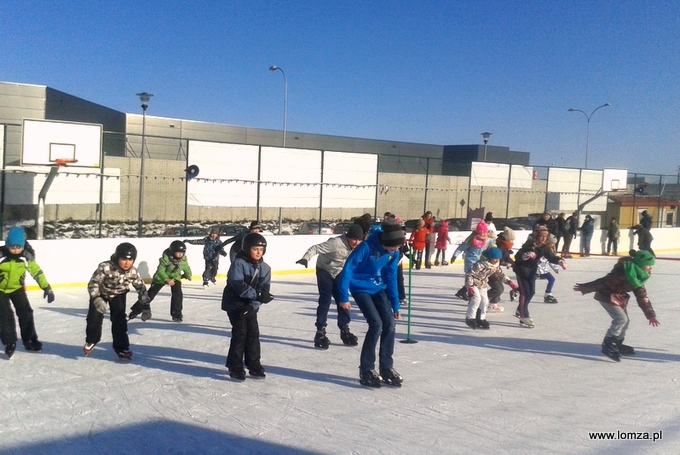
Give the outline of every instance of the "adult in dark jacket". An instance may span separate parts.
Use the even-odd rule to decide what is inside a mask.
[[[549,234],[553,234],[557,237],[558,228],[557,221],[553,219],[551,213],[546,211],[542,215],[540,219],[534,224],[534,231],[540,226],[545,226],[548,230]]]
[[[565,218],[565,213],[561,212],[555,220],[557,227],[555,250],[559,251],[560,240],[564,238],[566,242],[566,238],[569,234],[568,229],[568,224]]]
[[[610,273],[603,277],[588,283],[576,284],[573,289],[583,294],[595,292],[594,298],[598,301],[611,317],[612,322],[606,334],[602,344],[602,353],[618,362],[621,356],[636,354],[634,348],[623,344],[629,323],[627,305],[630,297],[628,293],[632,291],[636,298],[639,306],[652,326],[657,327],[659,323],[646,291],[645,284],[650,275],[655,259],[649,252],[641,250],[636,252],[632,249],[631,256],[620,258]]]
[[[646,210],[641,211],[640,224],[644,228],[649,230],[653,227],[652,226],[653,221],[651,216]]]
[[[639,250],[644,250],[650,252],[655,258],[655,254],[651,246],[652,241],[653,237],[649,229],[644,228],[642,225],[637,225],[633,227],[634,231],[634,235],[638,235],[638,246]]]
[[[579,229],[581,232],[581,237],[580,254],[585,257],[590,257],[590,245],[594,231],[594,219],[590,215],[586,215],[584,221],[582,225]]]
[[[564,243],[561,254],[562,258],[572,258],[571,254],[569,253],[572,240],[577,236],[578,230],[578,221],[579,215],[577,211],[574,211],[566,220],[567,233],[564,238]]]

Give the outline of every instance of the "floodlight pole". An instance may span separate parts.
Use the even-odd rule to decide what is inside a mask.
[[[587,114],[583,111],[579,109],[571,108],[568,109],[568,112],[580,112],[586,117],[587,123],[586,149],[585,158],[585,164],[584,168],[587,169],[588,167],[589,140],[589,130],[590,120],[593,114],[598,110],[605,107],[609,107],[611,103],[605,103],[592,111],[590,115]]]
[[[283,124],[283,147],[286,148],[286,141],[287,119],[287,78],[285,72],[279,67],[273,64],[268,70],[274,72],[278,70],[283,74],[284,84],[284,103]]]
[[[139,177],[140,181],[139,188],[138,213],[138,237],[143,237],[143,214],[144,188],[145,156],[145,144],[146,138],[145,134],[146,120],[146,113],[148,106],[148,102],[153,95],[146,92],[136,94],[138,95],[141,101],[141,106],[143,110],[142,140],[141,153],[140,173]]]

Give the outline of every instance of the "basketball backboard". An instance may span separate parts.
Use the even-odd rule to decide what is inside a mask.
[[[24,119],[22,131],[22,148],[21,165],[54,165],[58,160],[68,161],[71,166],[86,167],[100,167],[101,163],[102,125],[44,120],[34,120]]]
[[[610,169],[604,168],[602,175],[602,191],[607,192],[623,191],[626,190],[627,184],[627,169]]]

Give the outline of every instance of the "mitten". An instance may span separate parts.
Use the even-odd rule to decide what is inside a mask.
[[[467,291],[468,295],[469,296],[471,297],[474,293],[474,287],[469,287]]]
[[[560,260],[558,264],[561,266],[563,270],[566,270],[567,269],[567,265],[565,261],[561,260]]]
[[[93,301],[93,303],[97,311],[102,314],[105,314],[108,308],[106,301],[102,298],[100,297],[96,297]]]
[[[260,291],[257,296],[257,300],[264,304],[271,302],[274,298],[272,294],[267,291]]]
[[[139,293],[138,301],[143,305],[149,304],[151,300],[148,294],[149,293],[143,292],[145,293]]]
[[[511,302],[515,300],[519,297],[519,290],[517,289],[512,289],[509,294]]]
[[[44,289],[44,298],[46,298],[49,305],[51,303],[55,300],[55,296],[53,292],[50,287],[48,287]]]
[[[228,254],[224,251],[222,249],[219,253],[221,256],[226,257],[227,255]]]
[[[508,284],[509,286],[513,291],[518,289],[518,286],[513,282],[509,282]]]
[[[151,309],[149,304],[147,304],[142,306],[142,308],[141,317],[142,321],[147,321],[145,320],[151,319],[152,315]]]
[[[458,257],[454,254],[454,256],[453,254],[450,261],[451,263],[455,262],[456,258]]]
[[[297,261],[296,260],[296,264],[300,264],[304,266],[306,269],[308,266],[308,261],[304,258]]]

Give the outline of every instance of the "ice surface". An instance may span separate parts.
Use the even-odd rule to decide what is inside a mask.
[[[596,300],[572,291],[573,284],[603,276],[615,262],[611,257],[569,260],[569,269],[558,274],[554,292],[559,304],[541,303],[546,281],[537,281],[537,295],[530,307],[535,329],[520,328],[505,294],[503,314],[490,314],[491,331],[471,330],[464,323],[465,303],[453,296],[462,283],[462,264],[414,271],[410,337],[416,344],[396,343],[395,367],[404,377],[403,388],[368,389],[358,384],[359,347],[345,347],[340,340],[334,307],[330,311],[328,335],[333,344],[327,352],[312,348],[317,294],[314,274],[273,276],[272,292],[278,297],[259,311],[263,361],[268,378],[237,383],[229,379],[224,364],[230,337],[226,314],[219,309],[224,280],[204,291],[197,282],[185,283],[184,323],[172,323],[169,313],[169,290],[165,287],[152,304],[153,318],[146,322],[136,319],[128,324],[134,361],[120,362],[111,348],[110,321],[104,320],[104,338],[88,358],[82,355],[88,294],[84,288],[55,288],[57,300],[49,306],[38,291],[29,291],[44,352],[27,353],[20,344],[11,361],[0,352],[1,409],[0,414],[0,454],[471,454],[584,454],[680,454],[680,359],[678,285],[680,261],[660,259],[647,286],[661,325],[652,329],[635,303],[629,307],[631,322],[626,342],[636,348],[637,355],[616,364],[602,355],[599,347],[610,320]],[[589,440],[589,432],[662,432],[662,441]],[[362,343],[366,325],[355,305],[351,327]],[[407,338],[406,318],[398,324],[398,341]]]

